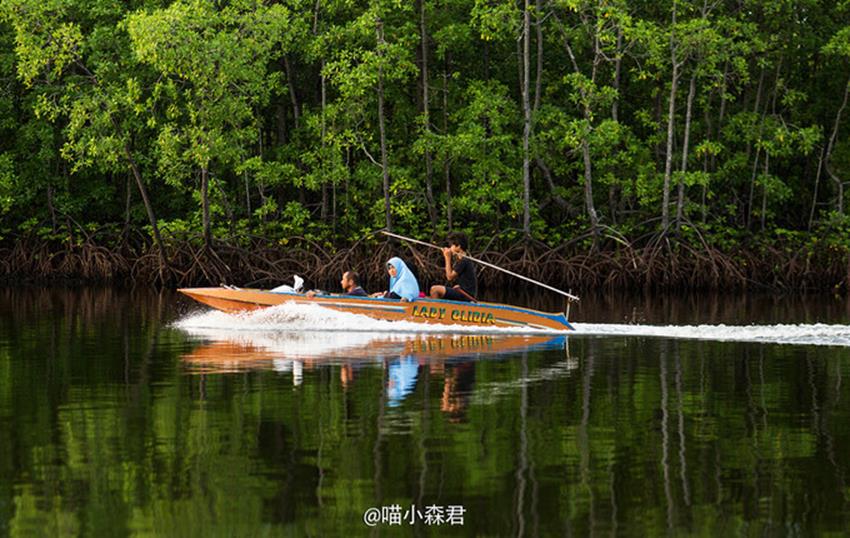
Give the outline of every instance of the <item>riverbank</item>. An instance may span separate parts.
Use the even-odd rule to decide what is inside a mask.
[[[268,287],[291,281],[292,274],[302,275],[310,287],[334,286],[343,270],[356,270],[372,288],[385,282],[384,265],[389,256],[402,256],[419,274],[420,282],[425,286],[444,280],[441,255],[428,248],[369,237],[342,248],[303,238],[272,240],[256,236],[214,240],[212,248],[204,249],[199,238],[189,236],[169,238],[161,254],[142,233],[111,236],[103,234],[68,240],[20,237],[0,243],[0,279],[9,282],[51,282],[69,280],[89,282],[128,282],[166,287],[216,285],[223,283],[245,286]],[[537,241],[524,241],[485,250],[472,249],[472,254],[482,260],[563,289],[746,290],[846,291],[850,277],[850,257],[847,250],[819,243],[815,236],[735,245],[724,248],[667,237],[658,237],[639,245],[622,240],[576,241],[553,248]],[[482,289],[518,285],[514,279],[492,269],[480,268],[479,277]]]

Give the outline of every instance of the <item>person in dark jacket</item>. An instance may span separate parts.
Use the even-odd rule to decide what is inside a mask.
[[[340,283],[343,290],[343,295],[352,296],[359,296],[368,297],[369,295],[360,285],[360,278],[357,272],[351,271],[347,271],[343,273]],[[305,295],[309,298],[317,296],[329,295],[328,293],[320,290],[310,290]]]
[[[445,266],[445,272],[448,283],[444,285],[435,285],[431,287],[429,295],[433,298],[442,298],[451,300],[475,302],[477,293],[477,278],[474,263],[465,256],[468,246],[468,241],[465,234],[457,232],[450,234],[447,239],[448,246],[442,249]]]
[[[362,296],[367,297],[368,293],[361,287],[358,273],[351,271],[346,271],[343,275],[340,283],[346,295],[355,296]]]

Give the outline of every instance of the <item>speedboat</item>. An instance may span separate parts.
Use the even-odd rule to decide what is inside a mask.
[[[450,330],[450,325],[485,329],[492,327],[511,329],[518,332],[543,330],[570,331],[575,330],[563,312],[547,313],[523,307],[494,303],[478,302],[466,302],[428,298],[421,298],[408,302],[393,299],[340,295],[309,295],[293,291],[276,291],[225,286],[204,288],[183,288],[178,291],[201,303],[228,313],[235,313],[266,308],[288,303],[317,305],[337,311],[364,315],[374,319],[444,325]]]

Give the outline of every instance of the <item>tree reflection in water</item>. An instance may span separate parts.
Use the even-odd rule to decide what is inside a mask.
[[[464,528],[439,528],[441,534],[607,535],[712,534],[841,534],[850,515],[845,476],[850,457],[850,422],[847,348],[575,335],[566,340],[465,335],[228,334],[188,334],[170,327],[180,305],[170,295],[110,290],[3,290],[0,294],[0,535],[221,535],[362,535],[362,513],[372,505],[462,505],[467,509]],[[412,374],[391,406],[390,367],[403,363]],[[421,521],[411,533],[428,534]]]

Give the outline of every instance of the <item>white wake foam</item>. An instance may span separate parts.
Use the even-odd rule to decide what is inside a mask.
[[[836,346],[850,346],[850,325],[812,324],[741,325],[672,325],[666,326],[611,324],[596,324],[574,323],[575,334],[584,335],[661,337],[667,338],[721,341],[752,342],[786,344]]]
[[[312,341],[309,346],[327,339],[326,331],[336,333],[335,338],[344,332],[346,341],[350,341],[354,346],[366,344],[378,333],[385,338],[389,335],[405,333],[460,334],[568,334],[578,336],[630,336],[727,341],[850,347],[850,325],[812,324],[740,325],[645,325],[574,323],[575,332],[544,330],[428,324],[404,321],[390,321],[373,319],[362,315],[328,309],[318,305],[289,302],[274,307],[238,314],[228,314],[213,310],[205,310],[189,314],[172,324],[178,329],[202,337],[215,339],[216,334],[261,333],[285,332],[290,333],[317,333],[314,338],[305,335],[301,338]],[[359,338],[352,333],[372,333]]]

